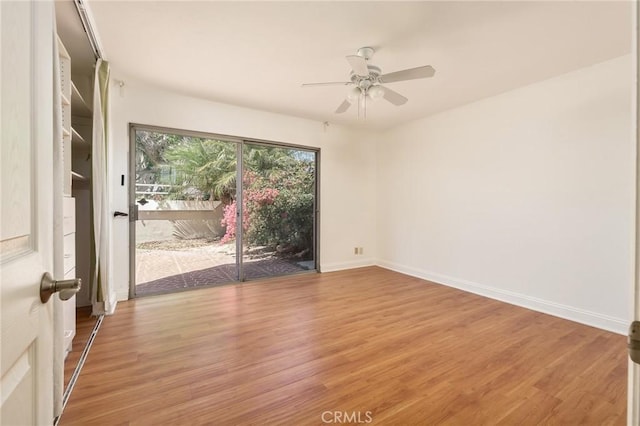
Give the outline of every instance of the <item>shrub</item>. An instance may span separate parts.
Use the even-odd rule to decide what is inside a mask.
[[[288,162],[287,166],[270,170],[270,173],[260,174],[248,171],[243,178],[244,187],[243,226],[247,244],[276,247],[282,252],[293,252],[313,255],[314,206],[314,172],[312,163],[294,160]],[[235,238],[237,211],[235,200],[225,208],[222,224],[228,228],[222,240],[228,242]]]

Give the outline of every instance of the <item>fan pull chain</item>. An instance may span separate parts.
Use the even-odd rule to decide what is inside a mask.
[[[360,112],[362,109],[362,118],[366,120],[366,93],[362,91],[358,99],[358,119],[360,119]]]
[[[367,104],[367,97],[366,93],[367,92],[363,93],[363,99],[364,119],[366,120],[367,117],[366,116],[367,108],[366,110]]]

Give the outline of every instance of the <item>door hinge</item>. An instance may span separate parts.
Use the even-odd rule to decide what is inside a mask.
[[[630,326],[628,338],[628,349],[629,355],[632,361],[640,365],[640,321],[633,321]]]

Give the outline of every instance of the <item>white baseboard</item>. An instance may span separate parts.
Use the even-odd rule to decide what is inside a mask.
[[[352,261],[344,262],[322,263],[320,268],[321,272],[330,272],[343,270],[376,265],[375,260],[369,258]]]
[[[129,298],[129,290],[127,289],[120,289],[116,290],[116,300],[119,301],[127,301]]]
[[[105,302],[97,302],[93,303],[93,307],[92,312],[93,314],[102,313],[105,315],[113,315],[115,312],[118,300],[114,298],[114,299],[108,304],[109,308],[107,311]]]
[[[377,260],[376,265],[384,268],[439,284],[455,288],[515,305],[562,318],[598,328],[624,335],[628,334],[628,322],[620,318],[616,318],[590,311],[565,305],[506,290],[500,289],[423,270],[391,262]]]

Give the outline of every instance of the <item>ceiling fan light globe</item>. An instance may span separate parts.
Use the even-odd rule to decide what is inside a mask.
[[[353,87],[355,88],[350,89],[347,94],[347,98],[351,103],[356,102],[359,98],[361,93],[361,89],[357,87]]]
[[[384,90],[382,87],[378,86],[373,86],[368,90],[368,94],[371,99],[376,100],[382,98],[384,95]]]

